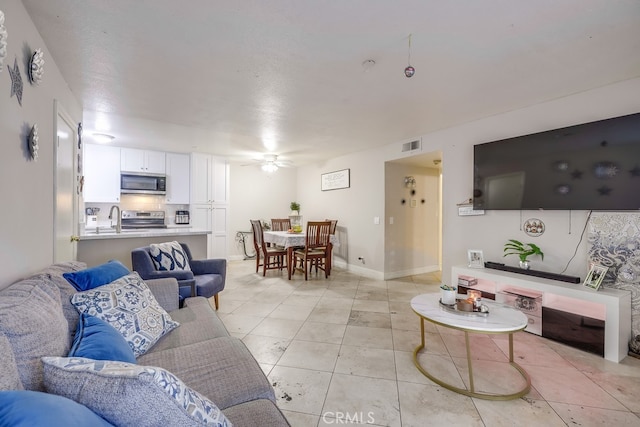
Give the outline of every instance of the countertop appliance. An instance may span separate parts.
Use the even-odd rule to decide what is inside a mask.
[[[166,195],[166,176],[162,175],[128,173],[127,173],[121,173],[121,194],[139,194],[162,195]]]
[[[121,221],[122,229],[138,229],[161,228],[167,228],[165,221],[165,211],[149,211],[127,210],[123,210],[121,214]]]
[[[190,222],[190,214],[188,210],[176,210],[175,217],[175,224],[189,224]]]

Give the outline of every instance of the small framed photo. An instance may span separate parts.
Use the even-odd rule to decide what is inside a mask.
[[[477,250],[471,249],[473,250],[468,250],[468,266],[471,268],[484,268],[484,264],[483,253],[481,250]]]
[[[592,264],[584,282],[583,285],[592,289],[597,290],[600,286],[608,269],[608,267],[601,266],[596,264]]]

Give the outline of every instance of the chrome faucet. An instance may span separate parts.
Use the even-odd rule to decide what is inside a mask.
[[[117,233],[121,233],[121,212],[119,206],[115,205],[113,205],[110,210],[110,212],[108,218],[112,220],[113,213],[114,207],[117,211],[116,234]]]

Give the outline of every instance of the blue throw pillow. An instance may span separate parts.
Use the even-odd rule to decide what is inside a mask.
[[[104,264],[89,268],[76,272],[72,272],[64,273],[63,276],[76,290],[81,291],[89,290],[101,286],[108,284],[130,273],[127,267],[117,260],[111,260]]]
[[[72,346],[69,352],[69,357],[82,357],[97,360],[106,360],[126,362],[136,364],[136,359],[132,349],[128,343],[118,330],[106,322],[96,317],[83,313],[80,317]]]
[[[0,391],[0,426],[25,427],[41,426],[56,427],[84,427],[88,426],[107,427],[112,425],[86,407],[67,398],[60,396],[41,392],[20,390],[20,391],[10,390],[12,391]]]

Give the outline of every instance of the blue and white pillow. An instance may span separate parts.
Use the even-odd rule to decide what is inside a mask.
[[[120,332],[131,347],[136,358],[146,352],[163,336],[178,326],[178,322],[173,321],[169,314],[160,306],[148,287],[140,277],[136,271],[109,284],[90,290],[74,294],[70,301],[80,313],[85,313],[103,320]]]
[[[156,270],[161,271],[186,270],[191,270],[188,259],[181,245],[176,241],[150,245],[150,254]]]
[[[87,407],[114,425],[153,426],[211,425],[221,427],[231,427],[232,425],[218,407],[208,399],[186,385],[173,374],[162,368],[129,364],[124,362],[108,361],[100,361],[82,358],[44,357],[44,380],[47,391],[73,400]]]

